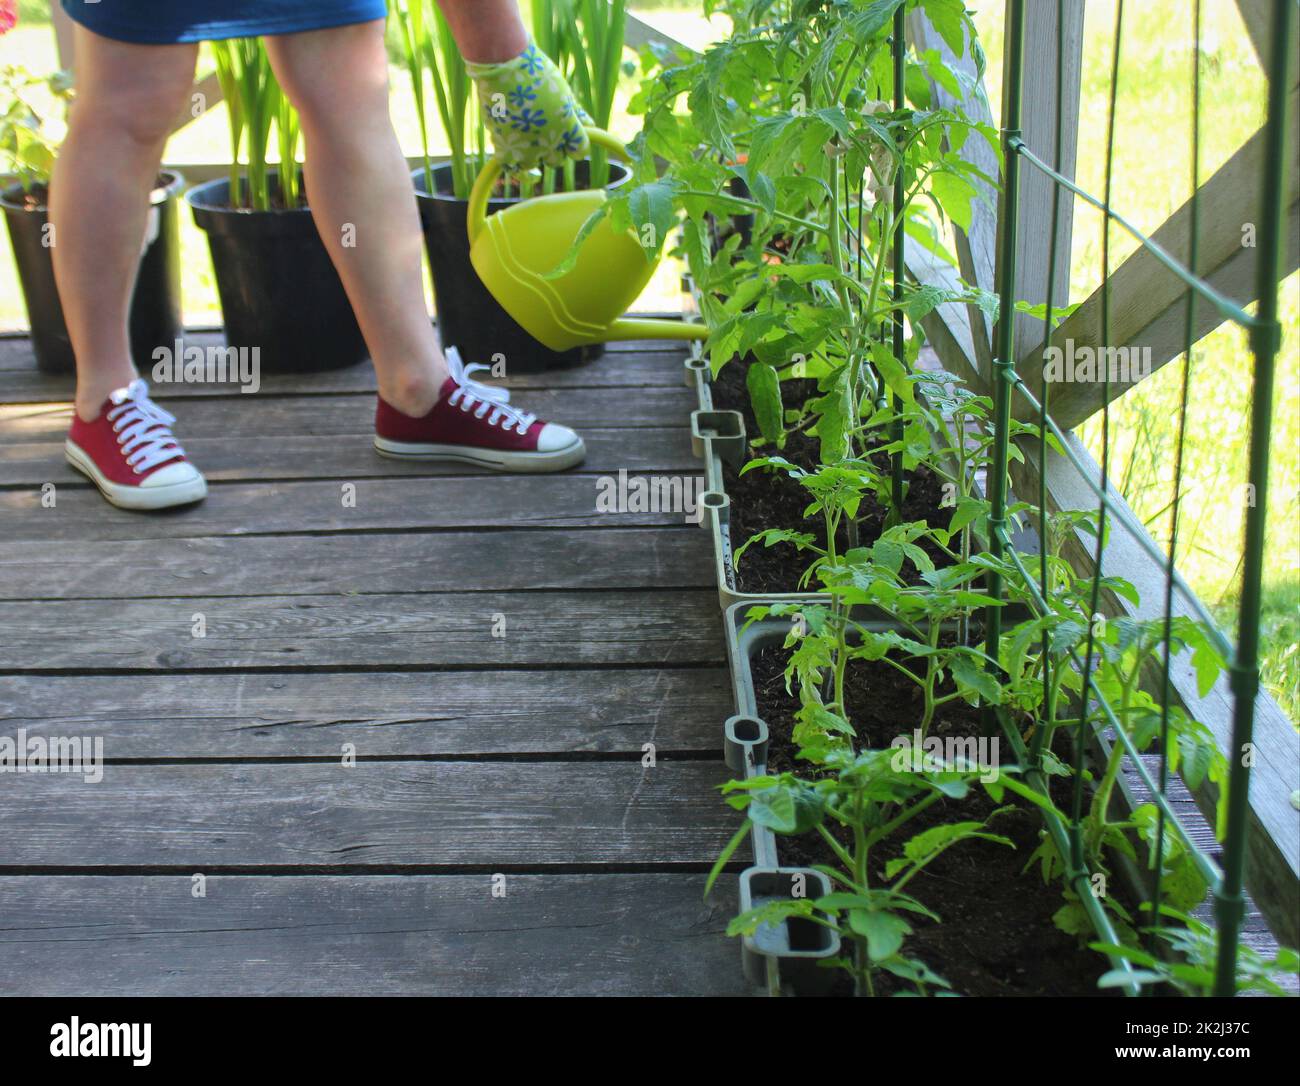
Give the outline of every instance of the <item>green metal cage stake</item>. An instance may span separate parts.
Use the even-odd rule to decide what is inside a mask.
[[[905,234],[903,219],[906,207],[906,183],[901,162],[895,171],[893,198],[894,221],[892,298],[894,306],[892,348],[894,356],[901,364],[905,364],[904,348],[905,334],[902,306],[905,274]],[[906,51],[904,7],[900,6],[894,14],[892,44],[894,107],[898,112],[905,108],[905,57]],[[903,457],[901,449],[896,449],[891,458],[891,496],[895,515],[901,522],[904,485]],[[891,429],[891,440],[901,446],[904,430],[902,417],[894,419]],[[891,402],[896,409],[901,406],[898,396],[892,393]]]
[[[1256,286],[1259,313],[1249,336],[1254,359],[1248,477],[1254,500],[1246,508],[1244,564],[1236,651],[1230,670],[1234,701],[1233,725],[1223,879],[1215,897],[1220,941],[1214,994],[1225,997],[1235,993],[1235,969],[1240,925],[1243,917],[1250,762],[1247,753],[1252,743],[1256,699],[1259,688],[1259,635],[1275,361],[1280,342],[1278,315],[1278,283],[1282,274],[1283,194],[1286,163],[1288,48],[1297,6],[1290,0],[1280,0],[1273,5],[1266,130]]]
[[[1060,173],[1063,0],[1058,0],[1056,164],[1050,166],[1026,147],[1021,131],[1025,24],[1025,0],[1011,0],[1008,9],[1003,139],[1004,177],[998,288],[1000,307],[993,361],[994,438],[990,468],[989,550],[993,557],[1013,562],[1040,616],[1049,612],[1046,551],[1040,560],[1038,584],[1014,548],[1007,519],[1011,401],[1017,391],[1034,411],[1040,424],[1038,515],[1043,548],[1047,547],[1046,442],[1051,434],[1096,497],[1099,525],[1091,579],[1091,612],[1097,612],[1108,516],[1165,569],[1160,766],[1155,780],[1092,673],[1095,649],[1091,621],[1083,660],[1073,648],[1065,656],[1082,674],[1080,723],[1076,741],[1074,810],[1068,828],[1053,814],[1046,815],[1048,831],[1067,864],[1067,882],[1076,888],[1090,920],[1106,942],[1116,942],[1107,913],[1086,889],[1086,866],[1080,839],[1084,739],[1110,728],[1141,783],[1149,789],[1158,820],[1154,888],[1147,903],[1159,928],[1165,827],[1179,836],[1214,896],[1218,940],[1213,989],[1218,996],[1235,994],[1237,953],[1243,915],[1250,760],[1255,704],[1259,689],[1259,631],[1275,357],[1281,343],[1276,292],[1282,275],[1283,198],[1286,166],[1288,43],[1296,16],[1294,3],[1278,2],[1273,10],[1259,255],[1256,277],[1257,316],[1223,295],[1196,274],[1199,117],[1192,117],[1192,214],[1187,267],[1112,208],[1111,181],[1123,10],[1117,3],[1108,113],[1105,197],[1100,200]],[[1181,453],[1175,465],[1173,517],[1168,552],[1162,552],[1131,521],[1109,486],[1109,374],[1104,372],[1101,478],[1098,484],[1050,415],[1045,377],[1039,401],[1017,374],[1013,352],[1021,161],[1054,183],[1045,342],[1052,342],[1059,195],[1066,190],[1103,212],[1101,310],[1102,341],[1109,339],[1109,226],[1116,223],[1189,288],[1179,430],[1185,427],[1196,301],[1205,300],[1225,319],[1248,330],[1254,365],[1248,478],[1253,499],[1246,509],[1242,589],[1236,647],[1230,644],[1174,568],[1178,502],[1181,497]],[[1222,870],[1200,846],[1169,804],[1167,796],[1171,637],[1174,591],[1180,593],[1211,641],[1229,661],[1234,708]],[[1056,724],[1050,716],[1027,749],[1009,716],[999,707],[993,715],[1032,774]],[[986,650],[991,662],[998,660],[1003,628],[999,605],[988,608]],[[1200,0],[1194,0],[1193,99],[1198,105]],[[992,570],[988,578],[988,593],[1001,602],[1004,590],[1002,574]],[[1120,981],[1127,990],[1136,991],[1136,983]],[[1126,960],[1119,969],[1132,974]]]

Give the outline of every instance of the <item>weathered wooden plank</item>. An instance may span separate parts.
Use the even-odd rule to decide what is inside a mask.
[[[1237,0],[1237,6],[1257,57],[1266,73],[1270,62],[1270,45],[1273,39],[1273,20],[1279,0]],[[1287,51],[1290,58],[1290,70],[1288,74],[1288,88],[1294,88],[1300,80],[1300,69],[1297,65],[1297,56],[1300,52],[1296,39],[1300,32],[1300,21],[1292,19],[1292,41]]]
[[[984,139],[973,138],[966,141],[959,154],[989,178],[990,182],[972,181],[979,198],[971,202],[971,227],[969,234],[953,223],[954,240],[961,277],[968,283],[985,290],[995,291],[997,180],[1000,174],[999,158]],[[993,124],[987,97],[969,47],[969,36],[962,56],[958,58],[932,24],[923,9],[918,7],[908,15],[908,36],[918,53],[933,49],[938,51],[945,65],[963,76],[962,95],[957,97],[932,79],[928,79],[932,98],[937,106],[956,109],[976,121]],[[991,330],[983,312],[974,304],[966,308],[976,360],[981,370],[988,371],[991,365]]]
[[[182,598],[196,596],[465,592],[544,589],[703,588],[712,584],[709,537],[702,531],[650,528],[621,531],[545,529],[525,531],[321,535],[94,541],[69,540],[55,548],[42,541],[13,541],[0,548],[0,599],[163,597]],[[104,574],[123,569],[147,572],[148,585]]]
[[[707,590],[638,592],[521,592],[344,596],[232,597],[180,599],[0,602],[0,628],[5,630],[5,668],[10,671],[315,667],[498,667],[717,664],[724,661],[715,597]],[[193,634],[201,615],[204,636]]]
[[[1023,71],[1022,135],[1028,148],[1067,178],[1075,177],[1081,86],[1085,0],[1065,0],[1061,7],[1063,47],[1057,71],[1058,3],[1032,3],[1025,6],[1025,61]],[[1051,262],[1051,221],[1057,183],[1036,169],[1022,163],[1016,250],[1016,298],[1035,304],[1045,302]],[[1065,190],[1060,191],[1053,304],[1063,307],[1069,300],[1070,260],[1074,198]],[[1025,314],[1017,314],[1014,333],[1014,357],[1020,359],[1043,339],[1045,323]],[[1061,81],[1063,125],[1059,160],[1056,156],[1057,77]],[[1006,221],[1001,202],[998,211],[999,234]]]
[[[654,743],[657,753],[721,751],[722,721],[733,712],[725,668],[646,669],[334,673],[237,673],[82,676],[16,675],[0,677],[0,716],[6,736],[15,737],[20,727],[30,736],[102,736],[105,758],[118,760],[198,758],[340,758],[344,744],[354,744],[359,757],[641,753],[644,743]]]
[[[0,911],[6,918],[0,946],[7,968],[0,972],[0,994],[46,996],[422,995],[427,996],[722,996],[747,994],[734,941],[722,934],[735,909],[734,879],[724,878],[705,903],[702,874],[507,874],[496,896],[492,875],[322,877],[210,876],[204,897],[194,897],[189,876],[0,877]]]
[[[1181,778],[1171,773],[1166,790],[1166,800],[1195,843],[1222,864],[1222,849],[1213,832]],[[1279,944],[1254,901],[1247,893],[1240,941],[1271,960],[1278,952]],[[1126,760],[1122,770],[1123,779],[1122,786],[1127,788],[1133,807],[1150,802],[1154,795],[1137,773],[1130,760]],[[1192,914],[1212,926],[1216,924],[1213,899],[1208,897]],[[1159,756],[1148,753],[1141,758],[1152,780],[1159,781]],[[1294,993],[1300,992],[1300,977],[1290,974],[1278,979],[1284,988]]]
[[[690,512],[597,512],[596,501],[618,481],[612,476],[571,474],[546,476],[455,477],[215,485],[201,504],[150,516],[113,509],[93,490],[81,487],[56,489],[54,508],[42,506],[42,492],[36,488],[0,492],[0,522],[4,523],[6,539],[35,541],[149,539],[280,533],[421,529],[624,527],[688,524]],[[695,475],[679,478],[681,494],[689,486],[692,499],[701,491]],[[345,497],[356,504],[344,506]]]
[[[686,354],[681,344],[668,341],[639,341],[607,345],[605,356],[582,365],[533,373],[509,373],[496,383],[513,388],[545,388],[670,386],[681,383],[681,358]],[[70,398],[74,386],[71,375],[45,375],[38,371],[26,336],[0,334],[0,400],[11,402]],[[312,395],[376,391],[375,369],[368,362],[341,370],[304,374],[264,374],[260,380],[261,392],[277,395]],[[152,371],[141,374],[150,380],[156,400],[232,394],[238,390],[226,384],[156,382]],[[192,330],[186,333],[185,345],[206,349],[222,347],[225,341],[219,332]]]
[[[0,817],[0,867],[176,867],[188,872],[215,868],[376,866],[473,867],[489,870],[594,864],[710,865],[738,825],[737,814],[722,801],[716,788],[730,776],[722,762],[660,760],[649,768],[637,757],[620,762],[404,762],[359,760],[351,766],[338,763],[229,763],[105,766],[97,784],[69,774],[15,774],[7,779]]]
[[[270,479],[357,478],[495,474],[474,465],[445,462],[400,461],[374,455],[365,440],[341,440],[327,436],[275,436],[238,444],[217,438],[184,438],[187,454],[212,482]],[[582,433],[588,452],[581,471],[613,473],[620,471],[693,472],[700,466],[692,451],[689,428],[681,427],[644,428],[631,435],[624,429],[584,429]],[[0,443],[0,486],[40,486],[46,482],[92,485],[65,463],[63,442]]]
[[[26,333],[0,332],[0,373],[11,371],[34,369],[36,364]]]
[[[299,398],[238,395],[174,405],[178,422],[176,431],[184,443],[196,438],[289,437],[343,435],[359,437],[358,457],[366,451],[374,432],[375,397],[365,394]],[[539,416],[580,429],[619,429],[688,424],[689,413],[696,405],[692,393],[680,380],[673,388],[624,389],[542,389],[519,393],[518,406]],[[0,409],[0,442],[63,441],[71,420],[71,405],[43,403],[27,406],[12,403]]]

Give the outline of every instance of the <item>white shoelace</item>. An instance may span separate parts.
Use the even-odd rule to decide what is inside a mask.
[[[108,411],[107,418],[111,422],[127,462],[137,475],[159,464],[183,455],[183,450],[169,428],[176,419],[149,399],[146,382],[142,379],[136,379],[127,387],[113,392],[110,397],[115,406]]]
[[[457,348],[453,346],[446,348],[444,354],[451,374],[458,385],[467,385],[472,389],[476,397],[500,403],[509,403],[511,393],[506,389],[481,383],[472,379],[472,374],[478,371],[491,370],[490,366],[480,363],[476,363],[465,366]]]
[[[513,429],[523,436],[537,418],[535,414],[522,411],[508,404],[509,394],[508,390],[486,385],[471,379],[472,372],[491,368],[483,364],[464,365],[455,347],[445,350],[450,374],[458,386],[447,399],[450,405],[459,407],[466,412],[472,411],[477,419],[486,418],[488,425],[499,425],[506,431]]]

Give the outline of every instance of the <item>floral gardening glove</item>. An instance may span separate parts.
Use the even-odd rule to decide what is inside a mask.
[[[496,152],[509,167],[530,169],[538,165],[560,166],[566,158],[581,158],[588,150],[589,140],[582,123],[589,119],[577,104],[568,83],[553,61],[530,40],[524,52],[514,59],[498,63],[466,63],[467,70],[477,87],[486,123],[491,132]]]

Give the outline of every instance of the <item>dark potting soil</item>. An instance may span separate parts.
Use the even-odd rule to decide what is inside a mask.
[[[951,847],[911,882],[908,890],[942,919],[939,924],[917,915],[908,917],[914,931],[904,950],[945,978],[956,992],[970,996],[1102,995],[1095,982],[1109,967],[1106,960],[1054,926],[1052,915],[1065,903],[1058,884],[1044,885],[1037,864],[1026,872],[1025,866],[1040,840],[1043,822],[1036,811],[1005,795],[1003,805],[1012,808],[992,818],[986,829],[1014,841],[1015,849],[982,840],[963,841]],[[853,661],[846,674],[846,702],[863,746],[886,749],[897,735],[910,733],[922,710],[920,689],[883,662]],[[813,765],[796,760],[791,736],[798,699],[785,690],[786,649],[774,644],[759,651],[751,661],[759,717],[767,723],[770,739],[768,768],[773,774],[791,770],[808,780],[818,776]],[[896,837],[873,848],[871,863],[873,881],[880,886],[884,867],[913,835],[939,823],[987,819],[997,806],[978,783],[963,800],[942,800],[912,820]],[[819,834],[777,837],[779,857],[782,866],[839,865]],[[939,737],[979,736],[979,711],[959,700],[938,708],[928,734]],[[911,988],[906,983],[882,972],[877,982],[878,996]],[[851,983],[844,973],[834,994],[851,995]]]
[[[48,207],[49,197],[49,192],[47,184],[43,182],[36,182],[31,187],[31,191],[23,193],[23,208],[27,211],[38,211]],[[155,189],[166,189],[171,179],[160,173],[155,180]]]
[[[783,471],[760,467],[744,474],[724,463],[724,486],[731,500],[730,518],[732,546],[737,550],[759,530],[777,527],[812,532],[817,546],[825,546],[825,532],[820,517],[805,519],[803,514],[812,499],[807,489]],[[736,568],[737,590],[748,593],[799,592],[798,579],[813,557],[784,542],[769,547],[758,543],[746,550]],[[902,510],[903,519],[943,526],[951,519],[951,510],[939,510],[942,493],[941,480],[922,464],[905,476],[905,495]],[[748,436],[760,433],[745,383],[745,367],[735,360],[722,368],[712,385],[715,408],[741,411]],[[815,470],[820,461],[820,439],[800,431],[790,433],[782,450],[764,445],[750,450],[753,455],[776,454],[805,470]],[[870,546],[884,530],[887,510],[873,499],[863,501],[858,526],[858,546]],[[782,395],[787,408],[798,406],[818,393],[816,382],[808,378],[782,381]],[[948,560],[923,540],[921,544],[939,566]],[[841,524],[837,541],[841,554],[848,544],[847,525]],[[888,473],[888,458],[882,455],[875,459],[879,470]]]
[[[1001,805],[1010,808],[989,820],[987,830],[1012,840],[1014,848],[978,839],[958,843],[929,865],[909,886],[916,898],[942,918],[939,924],[915,915],[905,950],[948,980],[955,992],[970,996],[1098,995],[1097,980],[1109,967],[1108,961],[1054,926],[1052,916],[1065,903],[1059,884],[1044,885],[1037,866],[1024,870],[1044,828],[1039,812],[1007,795]],[[922,712],[922,695],[916,685],[883,662],[858,661],[852,662],[845,677],[848,709],[863,747],[886,748],[897,735],[910,735]],[[825,542],[820,519],[804,520],[803,513],[811,499],[807,490],[784,473],[759,469],[743,474],[724,464],[724,483],[731,500],[732,543],[736,548],[764,528],[781,527],[812,532],[819,546]],[[786,649],[769,645],[751,660],[758,712],[770,731],[768,770],[816,778],[816,767],[796,760],[791,737],[798,700],[785,690]],[[749,593],[798,591],[797,579],[810,560],[789,544],[748,548],[737,568],[738,589]],[[942,823],[987,819],[998,806],[977,783],[963,800],[943,800],[914,819],[894,840],[883,842],[872,851],[872,878],[879,886],[885,865],[915,833]],[[907,475],[902,519],[946,526],[951,514],[940,506],[942,481],[922,465]],[[712,384],[714,406],[742,412],[748,435],[759,433],[745,384],[744,365],[733,362],[722,369]],[[959,700],[938,708],[928,734],[938,738],[980,736],[979,711]],[[836,858],[817,833],[777,839],[782,865],[837,865]],[[795,431],[778,454],[802,468],[814,470],[820,461],[818,439]],[[884,529],[886,510],[873,500],[865,500],[858,526],[858,545],[871,545]],[[799,406],[818,392],[812,379],[781,382],[786,408]],[[909,990],[907,983],[882,972],[877,980],[877,995]],[[851,994],[851,980],[842,973],[834,994]],[[931,548],[931,557],[941,566],[947,558]],[[848,544],[841,525],[840,548]],[[887,471],[883,455],[877,467]],[[952,692],[950,683],[937,694]]]
[[[304,192],[301,190],[297,201],[291,209],[278,188],[270,190],[268,211],[302,210],[308,208],[309,204]],[[248,208],[247,204],[234,205],[228,202],[221,206],[227,209],[234,210],[243,210]]]

